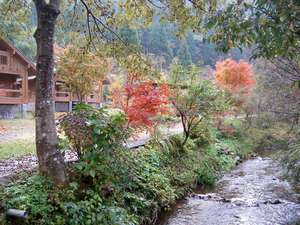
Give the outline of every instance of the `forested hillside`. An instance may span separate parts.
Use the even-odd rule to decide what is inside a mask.
[[[236,60],[243,59],[249,60],[251,50],[245,50],[233,49],[228,53],[224,53],[220,51],[216,50],[216,45],[209,43],[204,39],[203,35],[190,31],[183,35],[178,35],[176,25],[168,22],[160,23],[160,18],[157,16],[153,18],[153,23],[145,28],[137,28],[126,26],[121,26],[117,31],[118,35],[128,44],[138,45],[141,52],[146,55],[152,58],[157,67],[161,66],[166,70],[175,58],[185,66],[192,64],[201,65],[208,65],[213,67],[217,61],[226,58],[232,58]],[[36,46],[32,34],[36,28],[37,21],[35,9],[33,4],[29,4],[28,7],[11,14],[9,17],[0,14],[3,17],[0,29],[1,35],[9,40],[29,58],[35,62]],[[72,24],[71,8],[67,8],[60,16],[56,34],[55,41],[59,46],[64,47],[72,43],[72,41],[78,34],[78,30],[82,35],[86,35],[86,30],[81,27],[80,23],[84,26],[85,20],[84,16],[78,19],[75,24]],[[0,3],[3,10],[8,10],[6,1]]]

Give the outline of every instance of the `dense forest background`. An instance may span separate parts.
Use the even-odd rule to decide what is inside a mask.
[[[203,66],[214,66],[216,61],[227,58],[231,58],[237,60],[244,59],[248,60],[250,56],[250,50],[233,48],[226,54],[216,49],[216,45],[207,42],[202,36],[191,31],[184,35],[178,35],[176,25],[168,22],[163,22],[163,24],[157,16],[153,18],[151,25],[143,28],[134,28],[127,26],[120,27],[117,32],[124,42],[129,45],[139,46],[139,51],[151,58],[155,66],[161,69],[168,69],[169,65],[175,60],[185,66],[192,64]],[[4,22],[0,24],[0,28],[1,34],[10,41],[30,59],[35,62],[36,52],[36,46],[33,34],[36,28],[37,19],[35,8],[31,5],[23,10],[19,10],[13,19],[7,19],[8,17],[1,14],[0,19]],[[64,10],[60,16],[55,39],[59,46],[64,47],[74,42],[74,37],[80,33],[83,37],[86,34],[85,21],[83,17],[81,25],[79,21],[74,25],[69,17],[72,9],[69,10]]]

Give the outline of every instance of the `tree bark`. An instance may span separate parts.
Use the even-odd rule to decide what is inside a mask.
[[[65,185],[67,181],[64,160],[62,154],[57,149],[58,140],[57,137],[54,110],[54,98],[53,94],[54,86],[54,75],[53,71],[54,67],[53,48],[53,40],[54,36],[56,19],[59,14],[59,0],[50,0],[48,4],[45,0],[34,0],[37,13],[38,21],[37,29],[34,35],[37,45],[37,58],[36,101],[36,146],[40,172],[43,175],[49,178],[57,185]]]

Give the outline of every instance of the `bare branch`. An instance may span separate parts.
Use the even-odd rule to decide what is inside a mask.
[[[99,28],[101,27],[98,25],[100,25],[106,30],[113,34],[120,42],[126,45],[126,44],[122,39],[113,29],[108,26],[103,22],[102,23],[101,19],[96,16],[92,11],[88,5],[85,1],[86,0],[80,0],[81,4],[82,3],[86,10],[88,15],[88,19],[90,16],[93,20],[99,33],[103,35],[103,30]]]

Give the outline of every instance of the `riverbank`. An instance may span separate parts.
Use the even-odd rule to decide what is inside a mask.
[[[72,224],[107,224],[111,225],[124,224],[136,225],[141,224],[154,224],[162,210],[167,210],[176,200],[181,199],[197,185],[210,185],[215,182],[219,174],[234,167],[236,162],[247,155],[251,150],[251,144],[237,133],[224,134],[204,123],[183,148],[181,144],[181,136],[175,135],[170,137],[156,139],[144,147],[131,152],[124,148],[111,150],[108,154],[91,152],[85,155],[83,159],[70,167],[71,180],[70,187],[64,190],[59,190],[55,188],[47,181],[36,175],[27,177],[4,189],[2,193],[3,198],[2,209],[13,208],[28,210],[29,217],[24,224],[41,224],[45,225]]]

